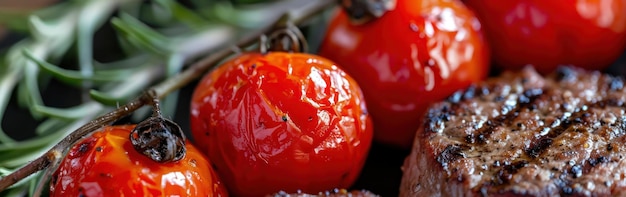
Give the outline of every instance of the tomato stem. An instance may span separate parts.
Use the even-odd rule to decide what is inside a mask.
[[[60,161],[61,153],[65,152],[72,145],[83,137],[100,128],[106,125],[108,125],[121,118],[128,115],[147,103],[153,98],[149,95],[144,93],[142,96],[113,111],[108,113],[93,120],[82,126],[68,135],[43,155],[10,174],[0,179],[0,192],[12,185],[32,174],[47,168],[51,164]]]
[[[153,98],[151,104],[153,108],[153,116],[150,118],[139,123],[130,133],[129,138],[133,146],[136,150],[154,161],[162,163],[169,162],[174,162],[184,158],[186,151],[185,143],[186,138],[179,125],[169,119],[163,118],[161,114],[159,101],[154,91],[146,93]]]
[[[170,93],[183,87],[198,78],[210,69],[217,65],[216,63],[228,57],[235,52],[230,48],[224,48],[202,59],[180,73],[152,87],[137,98],[118,108],[91,121],[75,130],[63,139],[43,155],[32,161],[8,175],[0,178],[0,191],[3,191],[12,185],[32,174],[47,168],[52,164],[58,162],[63,154],[75,143],[83,137],[98,129],[110,124],[128,115],[145,105],[152,103],[155,98],[160,99],[166,96]],[[285,13],[281,16],[276,18],[272,24],[268,26],[249,33],[242,37],[236,45],[241,48],[252,45],[261,36],[269,32],[277,27],[286,26],[288,23],[299,24],[327,8],[335,4],[335,0],[320,0],[314,1],[302,0],[300,4],[293,4],[293,7],[283,8],[278,11]]]
[[[271,32],[270,36],[261,36],[259,43],[260,52],[264,54],[270,51],[301,52],[305,54],[308,50],[307,42],[305,37],[299,29],[299,28],[291,23],[287,23],[286,27],[282,27],[275,30]]]
[[[362,24],[383,16],[386,12],[395,8],[396,0],[339,0],[344,10],[350,17],[352,23],[357,24]]]
[[[185,142],[185,136],[180,127],[175,123],[158,115],[141,122],[132,130],[129,136],[131,142],[134,148],[140,153],[148,157],[154,161],[162,163],[169,162],[174,162],[184,158],[186,153]]]

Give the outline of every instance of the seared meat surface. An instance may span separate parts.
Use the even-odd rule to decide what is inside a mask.
[[[626,120],[625,111],[626,93],[622,79],[598,72],[591,72],[569,67],[564,67],[544,78],[531,68],[515,72],[510,71],[452,95],[448,100],[433,105],[428,112],[424,125],[418,130],[412,151],[405,161],[400,192],[402,196],[562,196],[570,195],[581,196],[626,196]]]
[[[336,190],[321,192],[317,194],[310,194],[299,192],[295,193],[291,193],[281,192],[271,195],[268,195],[268,197],[378,197],[378,195],[372,193],[366,190],[357,190],[349,191],[345,189],[334,189]]]

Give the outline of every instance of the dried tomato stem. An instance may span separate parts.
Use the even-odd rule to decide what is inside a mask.
[[[156,92],[152,91],[151,91],[148,93],[152,95],[150,96],[153,97],[151,104],[153,108],[153,117],[162,117],[162,113],[161,112],[159,99],[157,97]]]
[[[135,128],[130,132],[129,138],[134,148],[140,153],[157,162],[163,163],[168,162],[174,162],[184,158],[186,151],[185,142],[186,144],[186,138],[181,128],[174,122],[161,116],[159,100],[156,96],[154,90],[147,93],[152,97],[152,101],[150,104],[153,108],[153,116],[137,124]]]
[[[192,81],[198,78],[210,69],[217,65],[216,63],[234,53],[231,48],[225,48],[212,54],[193,64],[188,68],[182,72],[154,86],[148,91],[143,93],[139,98],[135,99],[124,105],[119,107],[113,111],[99,117],[82,126],[71,133],[63,139],[46,153],[10,174],[0,179],[0,192],[32,174],[47,168],[54,162],[59,161],[65,151],[84,136],[104,126],[109,125],[125,116],[130,114],[144,105],[152,103],[155,98],[160,99],[166,96],[170,93],[188,84]],[[295,6],[279,11],[285,15],[276,18],[274,23],[266,27],[249,33],[238,41],[237,46],[241,48],[251,45],[261,36],[267,33],[277,26],[283,26],[290,22],[295,24],[299,24],[314,15],[334,4],[335,0],[320,0],[314,1],[302,0],[300,4],[292,4]]]
[[[396,0],[338,0],[350,18],[352,23],[357,24],[362,24],[370,21],[380,17],[386,13],[386,12],[395,8]]]
[[[308,51],[308,47],[306,39],[298,27],[290,23],[283,27],[282,27],[271,32],[270,36],[262,36],[260,40],[259,47],[261,53],[266,53],[270,51],[277,51],[300,52],[305,53]],[[287,43],[283,42],[287,40]]]
[[[0,191],[1,191],[32,174],[48,167],[52,163],[58,161],[63,154],[61,154],[82,137],[106,125],[108,125],[121,118],[128,115],[147,103],[149,94],[143,94],[140,98],[132,101],[125,105],[120,107],[115,110],[97,118],[91,121],[74,131],[64,138],[47,152],[47,153],[34,160],[12,173],[0,179]]]

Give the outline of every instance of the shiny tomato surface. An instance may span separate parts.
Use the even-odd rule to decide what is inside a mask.
[[[495,62],[503,68],[508,69],[518,69],[528,64],[534,65],[539,72],[546,73],[552,71],[559,65],[568,64],[590,69],[602,69],[614,62],[623,51],[626,40],[626,1],[621,0],[500,0],[466,0],[467,5],[475,11],[485,29],[485,33],[491,45]]]
[[[349,188],[358,176],[364,164],[372,139],[373,131],[359,87],[354,80],[327,59],[315,55],[299,53],[270,52],[266,54],[252,53],[243,54],[225,63],[205,76],[196,87],[191,104],[191,123],[193,139],[215,164],[218,173],[234,196],[262,196],[280,191],[292,193],[300,190],[304,192],[315,193],[336,188]]]
[[[430,103],[444,99],[455,91],[485,78],[489,68],[489,52],[481,32],[479,20],[460,2],[453,0],[397,0],[395,8],[376,20],[360,25],[351,24],[345,12],[341,10],[330,23],[324,40],[318,53],[336,62],[361,85],[375,126],[375,140],[389,144],[407,148],[412,144],[414,134],[422,121],[423,114]]]
[[[71,148],[59,167],[55,172],[51,181],[51,196],[74,196],[97,197],[122,196],[227,196],[227,191],[213,170],[208,160],[190,143],[186,144],[187,154],[182,160],[171,163],[158,163],[136,151],[129,140],[129,134],[135,125],[125,125],[123,126],[109,126],[97,131],[92,135],[82,140]]]

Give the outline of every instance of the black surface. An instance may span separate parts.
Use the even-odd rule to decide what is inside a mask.
[[[366,189],[382,196],[398,196],[400,183],[402,172],[400,168],[404,162],[404,158],[409,154],[409,150],[402,150],[376,143],[374,143],[371,150],[361,175],[353,187],[353,189]]]

